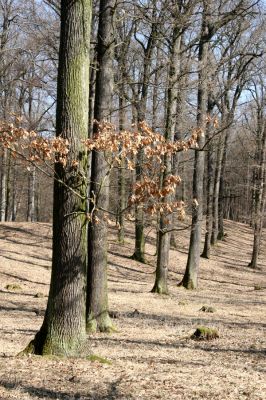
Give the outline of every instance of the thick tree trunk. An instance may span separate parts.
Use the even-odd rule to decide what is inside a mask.
[[[222,137],[220,137],[217,151],[216,164],[214,182],[213,198],[212,211],[213,217],[212,215],[213,223],[211,237],[211,244],[214,245],[217,243],[218,229],[218,221],[219,211],[218,204],[219,200],[220,182],[221,171],[224,140]]]
[[[1,180],[1,184],[0,213],[0,221],[3,222],[6,220],[6,214],[7,194],[7,149],[4,149],[2,157],[2,163]]]
[[[250,262],[248,266],[256,270],[260,248],[261,239],[264,217],[265,206],[266,200],[266,126],[263,127],[263,132],[258,140],[258,147],[256,163],[255,167],[256,171],[255,175],[256,179],[254,183],[255,191],[254,224],[254,239],[253,244],[252,257]]]
[[[214,152],[212,148],[209,148],[207,154],[207,191],[206,195],[207,199],[206,222],[206,229],[204,247],[201,257],[209,259],[210,258],[211,244],[211,239],[213,219],[212,207],[213,201],[214,178],[213,171],[214,173]]]
[[[104,217],[109,207],[109,172],[105,154],[94,151],[92,155],[91,187],[90,192],[91,198],[95,197],[95,203],[91,201],[90,208],[90,212],[96,207],[89,225],[88,260],[87,287],[87,304],[86,308],[87,322],[87,332],[104,331],[111,331],[113,327],[108,311],[107,274],[107,223]],[[113,66],[114,50],[113,17],[115,4],[115,0],[101,0],[99,12],[98,45],[97,61],[98,67],[96,78],[94,117],[99,122],[110,119],[113,88]],[[97,126],[95,126],[95,134],[97,131]],[[94,222],[98,219],[98,223]]]
[[[86,205],[87,187],[87,152],[81,141],[87,139],[88,119],[90,31],[91,13],[91,0],[78,0],[74,2],[70,0],[61,0],[61,29],[58,74],[56,128],[56,133],[69,140],[69,152],[66,165],[56,164],[55,171],[53,221],[53,247],[51,283],[47,307],[42,327],[25,351],[41,355],[52,354],[63,356],[70,356],[85,355],[84,348],[86,336],[85,303],[85,292],[87,253]],[[73,163],[78,160],[78,166],[74,168]]]
[[[228,128],[225,136],[223,148],[223,152],[221,164],[220,184],[219,186],[218,207],[218,230],[217,239],[219,240],[223,240],[224,236],[224,226],[223,222],[224,216],[224,207],[225,185],[226,163],[227,158],[228,142],[230,132]]]
[[[207,150],[206,156],[207,162],[206,181],[206,229],[204,245],[203,251],[201,257],[209,259],[210,257],[211,242],[212,224],[213,220],[212,219],[213,216],[212,211],[213,198],[214,180],[214,161],[215,155],[212,143],[210,143]],[[209,98],[208,105],[208,115],[212,114],[214,103]],[[210,131],[208,126],[206,132],[206,140],[210,139]]]
[[[176,113],[175,124],[174,141],[180,141],[184,139],[184,111],[186,106],[187,94],[185,89],[188,84],[188,68],[183,57],[184,43],[183,39],[184,35],[182,34],[181,38],[179,56],[179,62],[178,69],[179,67],[178,86],[176,104]],[[175,175],[180,175],[182,180],[181,181],[181,185],[176,188],[175,199],[184,201],[185,182],[184,171],[184,164],[182,161],[184,158],[184,153],[180,152],[173,155],[172,165],[172,173]],[[177,235],[175,231],[172,231],[170,241],[170,246],[177,248],[178,246],[176,239]],[[172,223],[175,224],[176,222],[173,215]]]
[[[93,133],[94,112],[95,94],[95,89],[96,83],[95,85],[96,78],[97,60],[95,60],[91,63],[90,68],[90,77],[89,98],[89,106],[88,127],[88,137],[91,138]],[[88,155],[88,175],[89,179],[88,186],[88,196],[90,192],[90,187],[91,167],[91,161],[92,156],[90,152]],[[88,209],[89,207],[89,201],[88,203]]]
[[[188,258],[185,273],[181,284],[188,289],[196,289],[197,287],[198,273],[200,258],[201,234],[203,214],[203,188],[204,166],[204,161],[205,157],[204,152],[199,150],[203,147],[205,142],[204,133],[198,137],[198,148],[200,149],[195,151],[195,155],[193,177],[193,197],[192,220]],[[203,14],[201,38],[199,45],[199,53],[198,57],[199,63],[198,103],[197,116],[197,125],[198,129],[205,133],[206,127],[207,105],[208,95],[207,81],[208,77],[207,67],[208,63],[209,43],[211,36],[209,32],[208,18],[210,17],[209,5],[206,4]]]
[[[144,121],[146,116],[147,103],[148,97],[148,86],[150,79],[150,70],[152,62],[152,57],[154,50],[156,42],[156,32],[157,28],[156,21],[152,25],[151,32],[147,41],[147,45],[144,50],[143,65],[143,76],[141,84],[141,95],[140,99],[137,103],[137,120],[138,124]],[[135,211],[135,247],[134,252],[132,258],[137,261],[145,263],[145,247],[144,224],[144,214],[142,206],[136,206]],[[143,152],[142,150],[137,153],[136,159],[136,182],[141,182],[142,178],[142,170]],[[153,16],[155,21],[156,12],[156,5],[153,1]]]
[[[166,116],[165,137],[168,142],[173,142],[174,138],[176,123],[177,100],[178,96],[178,77],[180,73],[180,61],[179,56],[181,44],[181,36],[179,26],[174,28],[173,33],[172,44],[170,56],[170,63],[167,98],[167,109]],[[166,220],[172,221],[172,216],[168,216],[160,215],[159,230],[157,249],[157,260],[156,277],[154,286],[152,292],[163,294],[168,294],[167,281],[171,233],[168,232],[169,226],[172,226]],[[164,164],[163,181],[165,181],[172,172],[172,155],[166,154],[164,158]],[[173,196],[169,195],[164,197],[163,202],[166,203],[171,202]]]
[[[126,189],[125,184],[126,186],[125,175],[125,163],[124,158],[121,158],[121,164],[118,170],[118,193],[119,197],[118,214],[118,241],[120,244],[124,244],[125,238],[125,225],[124,212],[126,205]],[[124,87],[123,83],[120,90],[119,107],[119,128],[122,132],[125,128],[125,108]]]

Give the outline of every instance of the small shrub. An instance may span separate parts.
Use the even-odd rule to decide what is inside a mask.
[[[22,290],[22,287],[20,285],[16,284],[9,284],[5,286],[5,290],[6,289],[10,291],[18,291]]]
[[[201,326],[199,327],[198,327],[191,337],[192,339],[197,340],[210,340],[214,339],[219,338],[219,335],[217,330],[212,328]]]
[[[208,306],[203,306],[199,311],[207,312],[208,313],[212,313],[216,312],[216,309],[214,307]]]

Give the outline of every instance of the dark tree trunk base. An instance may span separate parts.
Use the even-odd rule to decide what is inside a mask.
[[[200,257],[202,258],[209,259],[210,259],[210,252],[206,250],[207,251],[203,251]]]
[[[155,282],[155,284],[151,291],[151,293],[156,293],[162,295],[162,294],[167,295],[169,294],[169,292],[166,284],[164,284],[160,282]]]
[[[86,329],[87,333],[105,332],[108,333],[117,332],[117,330],[112,321],[110,317],[108,312],[102,315],[102,316],[98,318],[94,318],[90,319],[87,323]]]
[[[85,357],[89,354],[89,350],[87,346],[86,335],[82,339],[74,338],[64,339],[60,339],[56,340],[54,334],[52,338],[49,338],[42,327],[33,340],[29,342],[25,349],[18,354],[19,356],[24,355],[31,355],[29,354],[44,356],[72,357]]]
[[[178,248],[178,244],[175,237],[172,235],[171,234],[170,243],[170,247],[175,248],[173,249],[177,249]]]
[[[225,238],[225,234],[223,232],[219,232],[217,238],[217,240],[224,240]]]
[[[119,243],[117,244],[124,245],[125,244],[125,240],[124,237],[122,237],[118,236],[117,242]]]
[[[181,286],[188,290],[193,290],[197,289],[197,285],[194,283],[192,279],[184,279],[177,285],[180,286]]]
[[[144,255],[139,253],[134,252],[134,254],[129,258],[135,261],[142,262],[140,263],[146,264],[146,261]]]

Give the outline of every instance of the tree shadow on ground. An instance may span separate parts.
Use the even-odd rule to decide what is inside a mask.
[[[144,346],[145,348],[147,345],[150,350],[156,347],[168,349],[180,349],[182,348],[191,350],[191,348],[208,352],[219,353],[241,353],[246,355],[251,357],[251,355],[260,357],[264,360],[266,353],[266,349],[264,348],[261,349],[245,348],[218,347],[214,341],[196,341],[192,340],[189,336],[186,338],[173,340],[168,342],[154,341],[149,340],[129,339],[103,338],[95,338],[94,341],[97,342],[102,342],[107,341],[110,345],[115,346],[123,346],[124,349],[128,344],[132,349],[132,345]],[[150,362],[151,357],[141,356],[142,360],[146,360],[146,362]],[[169,355],[169,363],[179,363],[179,360],[172,360]],[[137,361],[139,357],[131,356],[130,358],[132,361],[135,357]],[[123,357],[117,356],[118,359],[123,359]],[[191,342],[195,343],[193,347],[191,346]],[[195,361],[188,361],[188,363],[192,363]],[[141,353],[145,355],[145,352]],[[168,360],[168,357],[165,359]]]
[[[179,317],[167,315],[159,314],[149,314],[135,310],[136,311],[122,312],[117,311],[119,318],[127,318],[134,319],[139,322],[142,321],[145,325],[145,322],[159,323],[160,325],[167,324],[174,326],[182,326],[180,325],[188,326],[191,328],[195,328],[199,325],[205,325],[203,326],[213,325],[217,326],[221,325],[231,328],[232,326],[247,330],[255,328],[266,328],[266,323],[262,322],[240,322],[230,321],[218,318],[213,313],[213,317],[207,318],[203,316],[199,315],[194,317],[189,316],[185,317]],[[229,315],[233,318],[235,315]],[[117,312],[114,309],[113,312]],[[115,337],[113,340],[117,340]],[[95,339],[97,342],[98,338]],[[146,343],[149,344],[149,342]]]
[[[47,269],[51,269],[51,264],[45,264],[47,265],[40,264],[36,262],[31,261],[23,259],[24,260],[21,260],[17,258],[13,257],[9,255],[3,255],[2,253],[2,257],[8,260],[14,261],[19,263],[31,265],[44,268]],[[42,259],[37,257],[30,256],[30,257],[35,258],[41,260],[47,261],[47,257],[46,259]]]
[[[17,232],[28,235],[35,237],[39,237],[43,239],[49,239],[51,238],[51,234],[44,235],[42,232],[40,234],[36,229],[36,225],[38,225],[38,223],[36,223],[32,225],[32,229],[28,228],[22,228],[16,225],[14,226],[10,225],[12,224],[5,225],[1,225],[0,230],[0,232],[3,231],[6,233],[12,232],[19,233]],[[51,225],[47,224],[41,224],[46,227],[48,231],[51,232]]]
[[[83,400],[105,400],[126,399],[130,400],[134,398],[130,395],[120,394],[118,386],[121,382],[121,378],[109,383],[105,394],[98,394],[94,391],[91,393],[84,393],[83,390],[78,392],[65,392],[58,390],[53,390],[43,387],[39,387],[24,385],[18,381],[14,380],[0,380],[0,386],[4,387],[5,389],[18,391],[19,389],[23,394],[24,392],[35,397],[33,398],[59,399],[70,400],[78,399]]]
[[[44,310],[40,310],[36,307],[32,308],[28,308],[23,305],[14,304],[14,307],[2,306],[0,304],[0,311],[5,311],[9,312],[16,311],[20,311],[24,313],[33,313],[37,315],[41,315],[44,314]]]
[[[17,292],[13,292],[6,290],[1,290],[0,288],[0,293],[2,293],[6,295],[15,296],[17,296],[19,293],[19,297],[20,296],[35,297],[37,295],[33,294],[23,293],[21,291]]]
[[[8,273],[4,272],[1,272],[1,274],[2,274],[9,277],[23,281],[31,283],[45,286],[49,285],[49,283],[45,283],[41,282],[33,281],[24,277],[13,274]]]

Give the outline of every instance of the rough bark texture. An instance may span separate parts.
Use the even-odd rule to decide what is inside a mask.
[[[120,244],[124,244],[125,238],[125,223],[124,212],[126,205],[126,189],[125,184],[126,186],[125,175],[125,163],[124,158],[121,158],[121,165],[118,171],[118,188],[119,194],[118,217],[118,222],[119,226],[118,231],[118,240]],[[119,107],[119,128],[122,132],[125,128],[125,108],[124,87],[123,83],[120,90]]]
[[[224,138],[220,137],[217,151],[216,162],[215,174],[214,181],[213,202],[212,207],[212,219],[213,221],[211,237],[211,244],[214,245],[217,243],[218,229],[218,203],[219,199],[220,183],[222,160],[224,142]]]
[[[201,232],[203,213],[203,188],[204,166],[204,160],[205,156],[203,151],[195,151],[195,155],[193,177],[193,198],[192,219],[192,223],[189,248],[188,258],[185,273],[182,282],[183,286],[188,289],[193,289],[197,288],[198,271],[200,258]],[[206,125],[207,101],[208,97],[207,84],[208,75],[207,70],[208,57],[209,41],[211,37],[209,30],[208,19],[210,10],[208,5],[206,3],[203,13],[201,37],[200,39],[198,56],[199,66],[198,102],[197,117],[197,127],[205,133]],[[204,135],[200,135],[198,139],[198,146],[200,150],[203,146],[205,141]]]
[[[144,55],[143,76],[141,84],[141,94],[140,99],[137,103],[137,122],[139,123],[145,120],[146,114],[148,95],[148,86],[150,79],[150,72],[152,61],[152,57],[154,50],[156,42],[156,29],[157,31],[156,21],[152,25],[151,32],[148,38],[146,47],[144,50]],[[142,206],[135,208],[135,249],[132,258],[137,261],[145,263],[145,247],[144,224],[144,214]],[[143,152],[139,151],[136,157],[136,182],[141,181],[142,177],[142,168]],[[153,4],[153,16],[155,21],[156,10],[155,4]]]
[[[3,152],[2,159],[1,178],[1,189],[0,208],[0,221],[3,222],[6,220],[6,209],[7,185],[7,172],[6,174],[7,168],[7,151],[6,148]]]
[[[56,127],[57,134],[69,140],[70,148],[66,167],[56,163],[55,172],[53,222],[53,247],[51,283],[47,307],[42,327],[25,351],[41,355],[52,354],[63,356],[77,356],[84,352],[84,345],[86,337],[85,304],[85,294],[87,251],[87,227],[85,215],[86,209],[87,181],[86,177],[87,165],[87,156],[86,151],[82,144],[82,139],[87,139],[88,118],[89,60],[90,40],[91,0],[78,0],[74,2],[70,0],[61,0],[61,28],[58,77]],[[80,161],[78,166],[73,168],[72,163],[76,160]]]
[[[210,257],[211,243],[212,225],[213,221],[212,204],[213,200],[214,178],[214,174],[213,176],[214,168],[214,152],[212,148],[208,149],[207,156],[207,191],[206,195],[207,199],[206,220],[206,231],[205,236],[204,247],[201,257],[209,259]]]
[[[109,205],[109,172],[105,154],[94,151],[92,155],[91,180],[90,196],[95,199],[96,203],[91,202],[90,206],[90,210],[95,209],[92,216],[92,220],[89,225],[88,260],[87,287],[87,304],[86,308],[87,322],[87,331],[89,332],[98,330],[103,331],[111,331],[113,327],[108,311],[107,276],[107,224],[104,218],[105,214],[104,210],[108,211]],[[111,112],[111,104],[113,88],[113,56],[114,58],[113,17],[115,4],[115,0],[101,0],[99,12],[98,45],[98,57],[97,59],[98,69],[96,77],[96,84],[94,114],[94,118],[98,121],[109,120]],[[97,218],[99,223],[94,223]]]
[[[252,257],[249,266],[254,269],[257,268],[258,256],[259,256],[261,239],[264,217],[266,198],[266,187],[265,189],[266,181],[266,130],[265,123],[263,123],[261,137],[259,137],[257,141],[257,145],[258,149],[255,169],[256,169],[255,176],[255,181],[253,182],[255,189],[254,188],[255,193],[254,222],[254,239],[253,244]]]
[[[224,206],[225,184],[226,165],[228,146],[228,141],[230,132],[231,131],[227,130],[224,141],[223,150],[223,152],[221,164],[220,183],[219,187],[218,208],[218,230],[217,239],[221,241],[224,237],[224,226],[223,222],[224,214]]]
[[[173,142],[174,138],[176,122],[176,116],[178,92],[178,79],[180,72],[180,61],[179,56],[181,44],[181,38],[180,29],[177,25],[173,31],[172,43],[170,57],[169,81],[167,97],[167,109],[166,116],[165,137],[168,142]],[[172,220],[172,216],[167,216],[161,215],[160,217],[157,250],[157,263],[155,284],[152,291],[161,294],[167,294],[168,292],[167,281],[171,233],[168,232],[169,226],[169,220]],[[166,154],[164,158],[164,164],[165,168],[163,174],[163,182],[172,172],[172,155]],[[169,203],[172,199],[172,195],[167,195],[163,200],[164,203]]]

